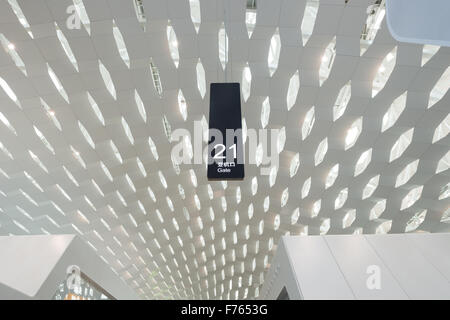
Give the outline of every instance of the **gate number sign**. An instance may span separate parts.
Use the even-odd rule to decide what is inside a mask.
[[[208,162],[207,177],[211,180],[242,180],[244,177],[244,165],[242,131],[241,102],[240,95],[240,83],[212,83],[210,89],[209,137],[208,150]]]

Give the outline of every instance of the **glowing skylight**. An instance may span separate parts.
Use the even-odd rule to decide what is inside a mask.
[[[271,187],[275,184],[278,171],[278,170],[276,166],[273,166],[270,171],[269,176],[269,186]]]
[[[406,103],[407,93],[405,90],[405,92],[395,99],[389,108],[386,112],[383,117],[382,124],[381,132],[383,132],[392,127],[399,118],[406,106]]]
[[[296,208],[291,215],[291,217],[290,221],[292,225],[296,224],[297,223],[300,216],[300,212],[299,208]]]
[[[248,219],[251,220],[253,216],[254,212],[254,207],[252,203],[248,206]]]
[[[59,79],[47,62],[47,65],[48,73],[54,85],[57,90],[67,103],[69,103],[69,99],[67,94]]]
[[[200,1],[198,0],[189,0],[190,9],[190,13],[191,19],[194,25],[196,32],[197,33],[198,33],[200,28],[201,22],[201,18]]]
[[[345,140],[345,150],[347,150],[352,147],[354,146],[362,131],[362,117],[359,117],[358,119],[354,121],[348,130],[347,133]]]
[[[305,140],[309,135],[310,134],[315,122],[315,109],[313,105],[307,112],[304,119],[301,130],[302,138],[302,140]]]
[[[321,62],[319,70],[319,79],[320,87],[327,80],[331,71],[336,55],[336,37],[334,37],[330,43],[327,46],[321,58]]]
[[[128,139],[133,146],[134,143],[134,138],[132,134],[131,130],[127,122],[123,116],[121,119],[121,123],[124,131]]]
[[[92,148],[95,149],[95,143],[87,130],[80,121],[78,121],[78,125],[81,132],[85,139]]]
[[[251,1],[247,1],[247,5],[245,13],[245,20],[248,36],[250,39],[252,35],[256,24],[257,15],[256,0],[249,0]]]
[[[444,120],[437,126],[434,132],[432,143],[435,143],[446,137],[449,134],[450,130],[450,113],[448,113]]]
[[[330,170],[326,178],[325,185],[325,189],[327,189],[333,185],[337,178],[339,173],[339,164],[335,164]]]
[[[280,153],[283,151],[285,145],[286,139],[286,130],[284,125],[278,132],[277,145],[277,152]]]
[[[25,65],[19,54],[18,54],[14,44],[11,43],[4,35],[0,33],[0,42],[3,48],[9,55],[15,64],[18,69],[21,70],[24,75],[27,76],[27,73]]]
[[[371,209],[369,215],[369,219],[371,220],[378,219],[386,209],[386,199],[381,199],[380,201],[379,199]]]
[[[440,48],[440,46],[433,45],[429,44],[427,44],[423,46],[422,53],[422,57],[421,66],[423,67],[437,52]]]
[[[287,204],[287,203],[289,196],[289,189],[287,188],[285,188],[282,193],[280,203],[282,208],[283,207]]]
[[[166,116],[164,115],[163,115],[162,119],[164,130],[165,135],[169,142],[173,141],[172,140],[172,131],[171,126]]]
[[[152,59],[150,59],[150,63],[149,64],[153,82],[155,90],[161,98],[163,92],[161,80],[159,72],[159,70],[156,66]]]
[[[446,199],[450,197],[450,182],[443,186],[440,193],[440,194],[438,198],[440,200]]]
[[[129,69],[130,67],[130,60],[124,39],[120,30],[116,24],[114,18],[112,22],[113,26],[113,34],[119,54],[122,59],[127,66]]]
[[[356,177],[357,176],[362,173],[366,169],[370,162],[372,157],[372,148],[370,148],[362,153],[357,162],[355,166],[354,176]]]
[[[302,42],[303,46],[305,46],[312,34],[316,20],[317,15],[319,7],[319,0],[307,0],[303,17],[301,25]]]
[[[242,83],[241,81],[242,89],[242,95],[245,103],[248,99],[250,95],[251,90],[251,86],[252,76],[250,68],[248,64],[247,62],[247,64],[244,68],[242,74]]]
[[[17,136],[17,133],[15,129],[11,124],[7,117],[1,112],[0,113],[0,120],[13,134]]]
[[[14,160],[14,158],[10,151],[4,146],[2,142],[0,142],[0,150],[7,156],[12,160]]]
[[[167,182],[162,172],[159,169],[158,174],[162,187],[163,186],[166,190],[168,186],[167,183]]]
[[[176,68],[178,68],[180,58],[179,55],[178,46],[178,42],[174,29],[171,25],[168,25],[166,30],[169,48],[170,54]]]
[[[269,97],[267,97],[263,100],[262,104],[261,113],[261,124],[262,128],[264,128],[268,125],[270,114],[270,106]]]
[[[158,160],[159,158],[159,157],[156,146],[151,137],[148,138],[148,142],[150,149],[150,150],[155,160]]]
[[[23,172],[24,174],[30,181],[40,192],[44,192],[44,190],[42,188],[37,182],[34,178],[25,171]]]
[[[149,195],[153,202],[156,202],[156,197],[154,193],[150,187],[147,187],[147,191]]]
[[[406,224],[405,231],[406,232],[411,232],[417,229],[424,221],[426,217],[427,211],[428,210],[423,210],[414,214]]]
[[[99,71],[107,89],[111,95],[115,100],[117,99],[115,87],[110,74],[109,72],[100,60],[99,61]]]
[[[416,160],[411,162],[403,168],[396,178],[395,186],[396,188],[401,186],[405,184],[416,174],[418,167],[419,163],[419,159]]]
[[[340,90],[338,94],[337,98],[333,107],[333,121],[335,121],[341,117],[344,113],[350,100],[351,96],[351,81],[348,81]]]
[[[202,130],[203,134],[203,140],[206,144],[208,142],[209,136],[209,128],[208,123],[204,115],[203,114],[201,121]]]
[[[0,77],[0,87],[2,87],[2,88],[8,96],[20,109],[21,107],[20,103],[16,95],[13,90],[12,90],[8,84],[4,79]]]
[[[197,177],[194,170],[192,169],[189,170],[189,171],[191,182],[194,187],[197,187],[198,186],[198,182]]]
[[[39,158],[39,157],[30,150],[28,150],[30,156],[35,163],[43,170],[47,173],[48,173],[48,169],[47,168]]]
[[[436,170],[436,174],[440,173],[450,168],[450,151],[448,151],[438,162]]]
[[[263,156],[263,152],[264,152],[262,143],[260,142],[257,147],[256,149],[255,156],[255,164],[259,167],[261,165]]]
[[[144,32],[145,30],[146,32],[146,27],[147,21],[144,7],[143,0],[135,0],[133,1],[134,5],[137,19],[141,26]]]
[[[228,37],[223,23],[220,29],[219,28],[218,36],[219,56],[220,61],[222,66],[222,69],[225,70],[226,65],[228,61]]]
[[[95,115],[102,125],[105,126],[105,120],[103,117],[103,115],[94,99],[88,91],[87,95],[89,103]]]
[[[73,0],[74,5],[78,16],[86,30],[89,35],[91,35],[90,20],[88,16],[86,11],[85,6],[82,0]]]
[[[402,134],[396,141],[391,149],[390,153],[389,162],[391,162],[399,158],[405,151],[411,143],[413,138],[414,128],[411,128]]]
[[[236,196],[235,194],[236,199],[236,203],[239,204],[241,202],[242,196],[240,187],[238,186],[236,189]],[[237,214],[237,211],[236,212]]]
[[[147,176],[147,173],[145,168],[142,162],[139,158],[138,156],[136,159],[136,162],[140,172],[141,172],[142,176],[145,177]]]
[[[447,92],[450,86],[449,84],[450,82],[450,67],[447,67],[447,68],[440,78],[439,78],[434,86],[431,91],[430,94],[428,102],[428,108],[430,108],[436,104],[436,103],[442,99],[442,98]]]
[[[385,16],[385,0],[380,0],[382,1],[377,1],[373,4],[368,7],[366,13],[367,11],[367,17],[365,25],[363,27],[362,32],[360,38],[360,55],[362,56],[370,45],[372,44],[380,27],[383,20]]]
[[[180,197],[184,200],[186,197],[185,191],[181,184],[178,184],[178,189]]]
[[[343,188],[339,193],[336,199],[335,198],[334,206],[335,210],[341,209],[345,203],[348,197],[348,188]]]
[[[272,76],[275,72],[278,67],[278,64],[280,55],[281,43],[280,36],[278,28],[277,28],[270,41],[270,44],[268,56],[268,65],[270,76]]]
[[[395,66],[396,62],[397,51],[397,47],[394,47],[394,49],[388,53],[382,61],[378,68],[374,79],[372,83],[372,97],[375,97],[378,93],[378,92],[382,90],[387,82]]]
[[[135,89],[134,96],[138,111],[144,122],[147,122],[147,116],[144,103],[143,102],[140,96],[137,91]]]
[[[54,155],[55,155],[55,151],[53,147],[48,141],[42,132],[35,126],[33,126],[34,130],[36,134],[42,142],[47,149]]]
[[[206,82],[205,71],[202,63],[201,62],[200,58],[199,58],[196,66],[197,82],[197,87],[202,98],[203,100],[206,94]]]
[[[182,91],[180,89],[178,92],[178,100],[179,110],[182,117],[185,122],[187,119],[187,106],[185,98]]]
[[[64,34],[59,27],[55,21],[55,27],[58,40],[59,40],[64,51],[69,60],[74,67],[77,72],[79,71],[77,61],[74,55],[67,39]]]
[[[386,234],[391,230],[392,226],[392,220],[385,220],[387,221],[382,221],[378,226],[375,231],[375,234]]]
[[[300,83],[299,72],[298,69],[294,74],[290,79],[290,80],[287,93],[287,107],[288,111],[293,107],[297,99],[298,92],[300,87]]]
[[[422,194],[423,186],[418,186],[410,190],[402,200],[400,210],[403,210],[408,208],[415,204],[418,201]]]
[[[314,158],[314,162],[315,166],[318,166],[323,160],[328,150],[328,140],[326,136],[319,144],[316,150]]]
[[[311,213],[311,218],[317,217],[320,211],[321,207],[321,199],[318,199],[313,203]]]
[[[290,170],[290,178],[294,177],[297,173],[300,165],[300,162],[299,153],[296,153],[292,158],[290,163],[290,167],[289,172]]]
[[[169,208],[171,212],[174,212],[174,206],[172,200],[171,201],[170,197],[166,196],[166,201]]]
[[[379,185],[380,175],[378,174],[370,179],[364,188],[363,187],[362,198],[363,200],[368,198],[371,197]]]
[[[80,152],[76,150],[73,146],[70,146],[70,151],[71,149],[72,154],[74,157],[83,168],[86,169],[86,164],[82,157],[81,156]]]
[[[264,199],[263,206],[263,210],[264,212],[268,212],[270,205],[270,197],[268,196],[267,195]]]
[[[107,178],[112,182],[113,181],[113,177],[110,172],[109,170],[103,162],[100,162],[100,165]]]
[[[34,38],[31,28],[17,1],[18,0],[8,0],[8,2],[10,5],[18,20],[27,32],[32,39]]]
[[[251,185],[251,191],[253,196],[257,193],[258,187],[258,181],[256,176],[252,178]]]
[[[322,218],[322,221],[319,228],[320,235],[324,235],[327,234],[331,227],[331,219],[329,218]]]
[[[201,210],[202,208],[200,201],[200,199],[199,199],[197,194],[194,194],[194,198],[195,208],[196,206],[197,210]]]
[[[119,162],[120,163],[122,164],[123,162],[121,155],[118,149],[112,140],[110,140],[110,146],[113,152],[113,154]]]
[[[342,220],[342,228],[345,228],[343,229],[350,227],[356,219],[356,210],[354,209],[349,209],[345,214]]]
[[[55,113],[41,97],[40,99],[40,103],[41,105],[45,110],[48,116],[51,120],[55,126],[59,131],[62,131],[62,128],[57,118]]]

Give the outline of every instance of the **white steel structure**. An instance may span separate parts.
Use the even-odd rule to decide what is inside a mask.
[[[426,232],[450,232],[449,171],[450,48],[399,43],[390,36],[384,17],[384,1],[367,0],[256,0],[2,0],[0,10],[0,235],[77,234],[144,299],[189,298],[202,299],[257,298],[281,235],[297,235]],[[193,131],[193,121],[201,121],[207,127],[210,82],[241,82],[243,122],[247,128],[283,128],[279,167],[272,168],[270,175],[260,175],[260,168],[246,164],[246,179],[241,182],[207,182],[205,165],[177,165],[169,156],[174,143],[170,133],[179,127]]]

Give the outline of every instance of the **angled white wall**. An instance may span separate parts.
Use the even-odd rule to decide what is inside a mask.
[[[290,236],[282,238],[261,292],[260,299],[276,299],[285,286],[290,299],[450,299],[450,234],[418,234],[366,235],[301,236]],[[379,286],[375,285],[378,279]]]
[[[57,290],[58,285],[66,279],[66,269],[72,265],[77,265],[82,272],[110,294],[117,299],[139,299],[136,294],[119,276],[115,274],[105,262],[99,258],[93,250],[79,238],[73,235],[37,235],[35,236],[8,236],[0,237],[0,299],[51,299]]]

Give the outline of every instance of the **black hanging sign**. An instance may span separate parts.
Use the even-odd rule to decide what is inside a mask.
[[[207,178],[213,180],[240,180],[244,178],[244,165],[241,110],[240,87],[240,83],[211,83],[210,90],[209,136],[208,153],[208,161]]]

